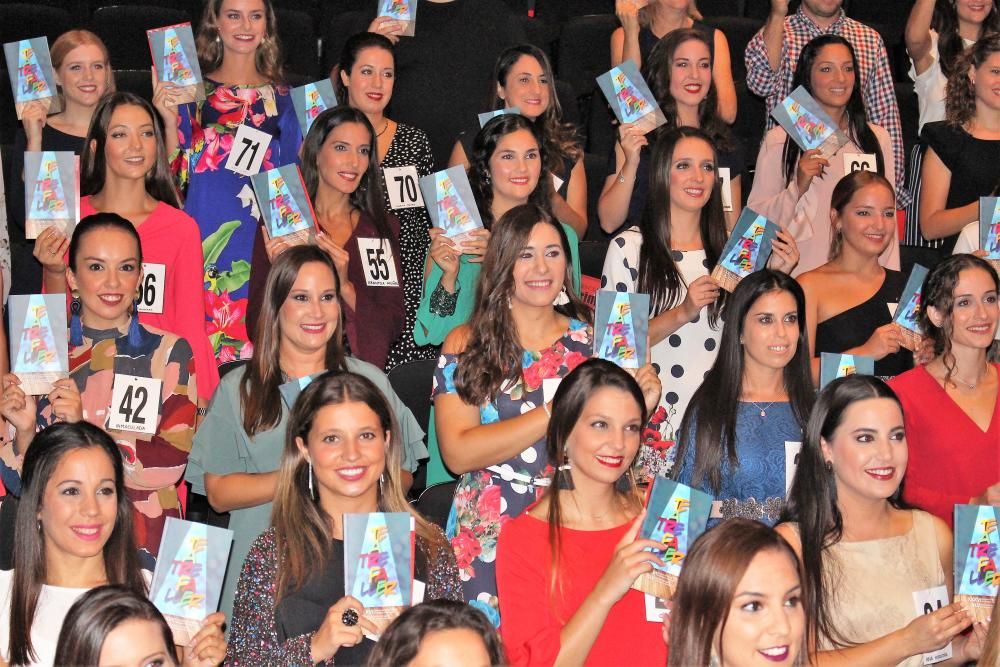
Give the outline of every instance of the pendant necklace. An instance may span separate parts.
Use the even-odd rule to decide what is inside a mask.
[[[760,411],[759,414],[761,418],[766,417],[766,410],[770,408],[775,402],[773,401],[762,407],[762,406],[757,403],[752,401],[747,401],[754,406]]]

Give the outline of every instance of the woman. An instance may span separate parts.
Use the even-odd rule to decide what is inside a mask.
[[[783,273],[763,269],[743,279],[727,300],[722,318],[730,324],[723,329],[719,354],[692,399],[681,423],[680,466],[676,478],[685,484],[703,490],[715,498],[708,526],[736,517],[751,518],[773,526],[778,519],[786,492],[788,443],[799,443],[815,397],[809,372],[805,322],[806,300],[796,281]]]
[[[854,375],[832,381],[821,392],[809,420],[795,476],[778,531],[792,545],[804,563],[809,618],[814,619],[815,631],[809,639],[814,664],[897,664],[912,667],[923,664],[923,654],[953,644],[953,665],[977,660],[980,641],[959,635],[972,621],[957,603],[914,618],[913,592],[941,586],[952,589],[952,534],[945,522],[921,510],[907,509],[900,501],[900,485],[906,472],[908,453],[902,406],[894,393],[877,377]]]
[[[91,665],[95,667],[111,667],[118,665],[166,666],[174,667],[178,664],[172,631],[159,611],[147,598],[121,585],[103,585],[92,589],[80,596],[67,613],[60,632],[54,661],[56,665]],[[224,659],[226,644],[221,632],[203,632],[203,637],[188,654],[183,666],[215,667]]]
[[[925,509],[951,525],[954,504],[1000,504],[997,443],[1000,436],[1000,364],[987,362],[987,352],[994,339],[1000,316],[997,273],[986,261],[971,255],[954,255],[942,261],[926,278],[921,293],[920,326],[933,343],[934,360],[895,378],[890,384],[899,396],[905,411],[908,437],[913,455],[904,487],[904,500]]]
[[[632,469],[648,410],[656,405],[661,391],[659,379],[649,366],[637,373],[635,379],[609,361],[592,359],[578,366],[556,390],[546,434],[546,457],[557,467],[547,492],[538,502],[504,526],[497,548],[497,582],[504,642],[513,665],[544,664],[608,665],[619,663],[623,645],[640,647],[631,664],[663,665],[667,654],[660,626],[646,622],[643,593],[630,588],[636,578],[664,561],[647,550],[663,547],[653,540],[636,538],[644,516]]]
[[[192,442],[197,408],[197,384],[192,351],[185,339],[138,323],[131,298],[142,284],[143,251],[134,224],[113,213],[98,213],[83,219],[73,230],[66,280],[73,296],[69,344],[69,379],[57,380],[51,393],[38,399],[21,391],[19,378],[11,374],[3,378],[4,398],[0,405],[0,412],[15,428],[14,452],[21,454],[30,450],[36,429],[58,421],[86,421],[108,430],[127,464],[125,486],[136,513],[136,542],[148,567],[156,557],[166,517],[181,517],[177,486],[182,478]]]
[[[758,653],[772,663],[790,666],[805,664],[807,628],[811,621],[806,612],[802,570],[798,557],[786,541],[774,530],[762,524],[743,518],[735,518],[700,536],[686,556],[682,573],[673,599],[670,623],[668,667],[686,667],[690,665],[716,665],[726,667],[761,662]]]
[[[25,238],[24,184],[24,151],[71,151],[78,155],[82,152],[95,109],[103,96],[114,89],[114,81],[107,49],[99,37],[87,30],[71,30],[59,36],[51,45],[50,53],[55,79],[61,90],[62,111],[47,117],[48,106],[41,102],[28,103],[22,114],[22,128],[16,133],[9,166],[12,176],[7,184],[8,221],[11,232],[12,271],[4,275],[11,293],[20,294],[40,293],[43,279],[42,266],[33,256],[34,241]]]
[[[448,535],[457,556],[466,598],[499,626],[494,567],[496,540],[503,523],[519,515],[534,499],[537,481],[549,467],[543,444],[550,409],[544,386],[566,375],[593,353],[593,334],[588,311],[575,294],[568,260],[569,244],[562,227],[537,206],[527,205],[512,208],[494,225],[494,234],[483,262],[483,273],[476,287],[476,302],[469,322],[456,328],[445,341],[435,375],[433,394],[437,435],[445,465],[460,476],[448,521]],[[566,294],[564,305],[552,305],[561,294]]]
[[[383,667],[388,664],[410,667],[464,667],[471,665],[478,667],[500,667],[508,664],[503,645],[494,627],[482,613],[462,602],[440,599],[421,603],[404,612],[386,629],[367,660],[368,667]]]
[[[402,434],[402,470],[397,470],[404,488],[409,488],[419,459],[426,457],[422,429],[392,390],[387,377],[374,366],[346,355],[342,347],[343,336],[336,269],[329,255],[315,245],[289,247],[277,257],[268,274],[256,336],[258,351],[247,365],[226,374],[196,435],[186,476],[194,492],[204,494],[215,511],[231,513],[229,527],[235,534],[219,608],[230,615],[241,566],[255,537],[268,528],[275,493],[288,416],[294,393],[312,377],[327,370],[346,370],[367,376],[389,397]],[[290,400],[285,399],[288,386],[294,388]]]
[[[656,131],[654,137],[680,126],[700,128],[712,138],[719,156],[719,167],[729,169],[732,210],[727,213],[727,228],[734,227],[742,205],[742,175],[745,170],[745,159],[741,143],[735,139],[716,107],[717,89],[711,77],[712,61],[711,44],[702,32],[693,28],[682,28],[671,32],[656,44],[646,62],[644,73],[656,100],[667,119],[667,123]],[[633,122],[619,126],[613,162],[597,205],[603,231],[615,233],[625,225],[638,224],[647,203],[650,178],[649,172],[650,140]]]
[[[362,664],[375,643],[363,637],[362,632],[380,634],[380,630],[365,614],[361,603],[344,591],[344,513],[410,512],[415,526],[416,542],[412,576],[426,584],[426,599],[462,599],[455,558],[440,528],[428,522],[408,505],[398,473],[402,460],[399,433],[391,406],[377,386],[360,374],[326,373],[312,382],[297,399],[289,420],[270,527],[256,539],[243,566],[236,598],[227,665]],[[352,610],[355,624],[346,620]]]
[[[400,221],[385,210],[382,194],[381,177],[375,152],[376,134],[366,116],[356,109],[341,106],[323,112],[315,119],[303,144],[301,166],[306,189],[314,208],[319,228],[315,243],[334,259],[348,345],[354,356],[381,369],[385,368],[390,347],[403,331],[405,321],[399,241]],[[290,246],[280,237],[266,241],[260,232],[255,243],[248,323],[255,328],[271,259]]]
[[[616,66],[631,58],[639,68],[644,65],[658,42],[679,29],[695,29],[703,35],[711,48],[714,64],[710,67],[715,89],[719,90],[718,103],[718,113],[728,125],[736,120],[737,100],[731,65],[731,58],[728,42],[723,32],[702,22],[694,0],[651,0],[644,2],[637,0],[616,0],[615,10],[621,24],[611,35],[611,65]]]
[[[226,166],[232,158],[239,170],[247,169],[251,156],[262,155],[259,172],[296,162],[302,138],[288,87],[284,85],[274,9],[271,0],[208,0],[205,4],[196,39],[199,61],[204,78],[206,99],[201,102],[178,104],[179,91],[172,83],[155,83],[153,101],[164,121],[166,145],[177,178],[184,191],[184,211],[197,221],[205,247],[210,248],[203,265],[206,327],[218,364],[251,357],[253,348],[249,344],[245,320],[253,244],[258,224],[249,177]],[[270,136],[267,143],[250,129]]]
[[[551,175],[554,188],[548,194],[552,213],[561,222],[571,227],[578,237],[583,237],[587,230],[587,188],[582,145],[575,128],[570,124],[562,122],[562,111],[555,87],[555,77],[548,57],[542,49],[532,45],[519,45],[507,49],[498,57],[492,79],[496,87],[491,93],[488,108],[493,110],[510,109],[533,121],[545,153],[545,166]],[[461,164],[468,170],[475,151],[475,132],[462,132],[456,142],[449,160],[449,166]],[[541,183],[547,190],[548,178]]]
[[[436,345],[417,345],[411,335],[420,301],[424,275],[422,270],[430,243],[428,232],[431,226],[426,208],[408,198],[418,192],[418,179],[434,172],[434,160],[429,140],[424,130],[387,118],[385,111],[391,101],[395,79],[395,61],[391,36],[367,32],[353,36],[345,43],[335,75],[330,75],[338,85],[338,100],[363,112],[376,131],[377,161],[384,174],[382,181],[385,206],[399,219],[399,239],[406,318],[404,334],[396,340],[389,352],[386,367],[391,368],[405,362],[436,357],[439,351]],[[372,22],[379,32],[398,22],[381,17]],[[390,189],[400,197],[390,196]]]
[[[889,135],[884,129],[868,122],[862,97],[855,48],[843,37],[829,33],[812,39],[800,52],[792,87],[803,86],[848,137],[849,142],[828,160],[816,149],[802,152],[793,139],[778,125],[766,134],[758,156],[754,181],[747,206],[791,231],[799,245],[801,259],[793,274],[797,275],[818,267],[828,260],[832,234],[827,223],[832,190],[842,177],[851,170],[848,156],[859,153],[874,155],[875,171],[894,184],[895,176]],[[879,262],[894,271],[899,269],[899,241],[894,235]]]
[[[962,54],[985,34],[1000,31],[1000,15],[995,0],[917,0],[910,12],[904,35],[911,66],[909,76],[913,80],[919,107],[919,130],[927,123],[945,120],[946,83]]]
[[[14,569],[0,572],[0,657],[13,665],[54,665],[54,657],[63,620],[73,603],[91,588],[109,583],[123,586],[137,596],[145,597],[151,573],[140,570],[129,502],[125,494],[125,476],[122,459],[115,442],[101,429],[86,422],[53,424],[39,434],[25,456],[23,490],[17,516]],[[222,613],[209,614],[191,645],[196,654],[221,639]]]
[[[859,171],[843,177],[834,188],[831,198],[830,218],[833,229],[829,262],[800,275],[798,280],[806,296],[806,319],[813,379],[819,381],[820,354],[824,352],[869,356],[875,360],[875,374],[884,377],[897,375],[913,367],[913,354],[902,346],[902,335],[899,326],[893,323],[894,308],[901,298],[907,279],[902,273],[882,266],[878,261],[895,236],[896,223],[895,192],[889,180],[873,172]]]
[[[727,236],[716,176],[717,155],[711,140],[700,129],[679,127],[660,136],[652,152],[650,202],[638,226],[631,227],[614,238],[608,248],[601,283],[603,289],[650,294],[649,342],[651,360],[668,380],[664,383],[666,391],[645,432],[639,459],[645,477],[668,472],[673,464],[675,437],[688,403],[715,359],[721,328],[719,314],[725,298],[709,275],[721,255]],[[797,260],[797,250],[788,232],[780,231],[768,266],[789,272]]]
[[[967,224],[979,219],[979,198],[992,192],[1000,181],[1000,165],[995,158],[1000,148],[1000,101],[996,93],[1000,68],[1000,33],[993,33],[983,37],[960,58],[949,78],[946,106],[946,120],[925,125],[921,138],[929,146],[923,159],[921,175],[920,224],[922,235],[928,239],[944,239],[941,251],[944,255],[951,253],[959,234]]]
[[[133,224],[145,250],[144,281],[141,286],[142,308],[139,319],[142,324],[175,333],[186,339],[194,351],[199,381],[199,399],[206,406],[218,382],[218,373],[202,320],[202,248],[196,222],[179,209],[180,202],[166,163],[162,129],[157,114],[145,99],[126,92],[117,92],[104,98],[97,108],[81,160],[81,218],[100,212],[118,214]],[[66,292],[65,236],[54,231],[36,244],[36,253],[45,268],[45,291],[51,293]]]

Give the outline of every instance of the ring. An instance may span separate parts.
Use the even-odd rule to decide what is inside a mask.
[[[357,611],[352,608],[348,608],[343,612],[341,620],[344,625],[350,627],[357,625],[359,620],[359,615]]]

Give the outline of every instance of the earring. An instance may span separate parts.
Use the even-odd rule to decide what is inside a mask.
[[[314,501],[316,499],[314,490],[313,481],[313,473],[311,461],[309,461],[308,474],[308,486],[310,498]]]
[[[615,490],[620,493],[625,493],[631,490],[634,486],[633,469],[630,467],[615,483]]]
[[[571,473],[572,467],[568,460],[568,453],[564,450],[564,463],[558,467],[556,473],[558,477],[558,488],[561,490],[566,490],[570,491],[575,489]]]
[[[491,181],[491,176],[489,172],[486,172],[485,177],[484,176],[485,183],[489,184]]]
[[[832,461],[828,460],[827,459],[824,463],[825,470],[829,473],[833,473],[833,466]]]
[[[80,315],[82,308],[80,297],[78,292],[74,290],[72,294],[72,299],[70,307],[71,312],[69,344],[75,346],[81,346],[83,342],[82,323]]]
[[[570,302],[565,285],[561,289],[559,293],[555,298],[553,302],[554,306],[566,305]]]
[[[384,496],[384,478],[385,478],[384,474],[385,473],[381,474],[378,481],[379,485],[379,493],[380,497]]]
[[[507,299],[507,303],[508,309],[512,309],[512,305],[511,298],[508,294]]]
[[[138,294],[133,302],[132,317],[128,328],[127,337],[128,345],[133,348],[138,348],[142,341],[142,337],[139,322],[139,308],[140,300]]]

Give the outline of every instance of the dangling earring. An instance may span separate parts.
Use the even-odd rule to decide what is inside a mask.
[[[567,490],[571,491],[575,488],[571,474],[572,467],[568,459],[568,454],[564,448],[564,463],[557,468],[558,484],[558,488],[561,490]]]
[[[553,302],[554,306],[566,305],[570,302],[565,285],[564,284],[559,293],[555,298]]]
[[[72,294],[72,298],[70,308],[71,312],[69,344],[75,346],[81,346],[83,343],[82,323],[80,315],[82,308],[80,297],[78,292],[75,289]]]
[[[486,184],[489,184],[491,181],[491,174],[488,172],[486,172],[484,178]]]
[[[633,474],[631,466],[623,475],[616,480],[615,485],[615,490],[620,493],[625,493],[629,491],[634,487]]]
[[[311,461],[309,461],[308,466],[308,486],[310,498],[314,501],[316,499],[314,490],[313,481],[313,473]]]
[[[382,473],[379,478],[379,496],[382,497],[384,496],[384,473]]]
[[[512,304],[510,295],[508,295],[507,298],[507,303],[508,309],[512,309]]]
[[[827,473],[832,473],[833,471],[833,466],[832,461],[828,460],[824,461],[824,466]]]
[[[133,303],[132,315],[127,334],[128,345],[133,348],[138,348],[142,341],[141,330],[138,320],[140,299],[138,293]]]

